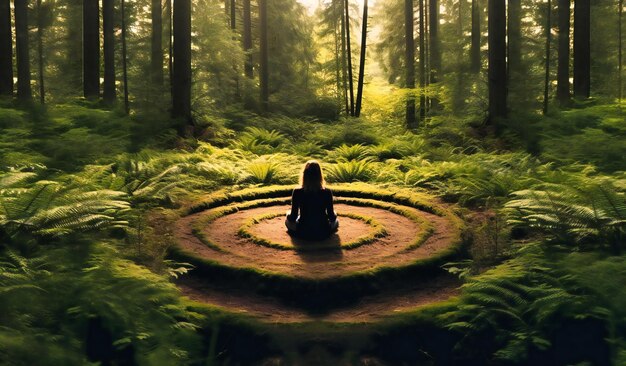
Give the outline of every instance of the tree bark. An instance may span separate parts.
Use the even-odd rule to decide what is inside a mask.
[[[44,26],[44,19],[42,5],[42,0],[37,0],[37,38],[38,60],[38,73],[39,79],[38,83],[39,89],[39,99],[41,104],[45,104],[45,86],[44,63],[43,38]]]
[[[506,117],[507,111],[507,107],[506,84],[507,80],[506,69],[506,9],[504,0],[488,0],[488,45],[489,51],[488,80],[489,96],[488,119],[489,124],[495,125],[498,118]]]
[[[439,21],[439,0],[429,0],[429,15],[430,19],[429,24],[430,29],[429,34],[430,67],[430,77],[429,84],[433,84],[438,82],[442,67],[441,58],[438,29]],[[438,108],[438,103],[437,99],[433,97],[431,100],[431,108]]]
[[[521,72],[521,37],[522,39],[521,30],[521,0],[509,0],[507,9],[508,15],[508,26],[507,33],[508,31],[507,61],[508,73],[509,78],[518,76]]]
[[[0,0],[0,52],[3,56],[0,59],[0,96],[13,96],[13,61],[12,36],[11,21],[10,0]]]
[[[405,0],[405,82],[405,88],[410,89],[410,93],[414,93],[415,83],[415,55],[414,32],[414,11],[413,0]],[[415,104],[415,100],[413,94],[409,94],[406,103],[406,123],[408,128],[412,128],[415,127],[415,119],[416,115]]]
[[[18,79],[17,84],[17,99],[24,102],[28,102],[32,101],[31,79],[30,68],[29,46],[28,23],[28,9],[27,0],[16,0],[14,3],[16,36],[16,47],[17,75]]]
[[[175,0],[173,6],[173,36],[174,40],[173,47],[173,105],[172,114],[174,118],[179,118],[183,120],[185,124],[180,126],[179,133],[185,134],[187,125],[192,124],[191,107],[191,5],[191,0]]]
[[[622,33],[622,21],[624,10],[624,0],[619,0],[618,21],[617,29],[618,35],[618,44],[617,67],[618,73],[617,84],[618,82],[617,92],[620,104],[624,95],[624,89],[622,86],[622,40],[623,42]]]
[[[480,15],[479,0],[472,0],[471,7],[471,38],[470,61],[470,68],[471,72],[475,73],[479,73],[481,68],[481,59],[480,54],[481,42],[480,19]]]
[[[104,67],[104,74],[103,97],[104,102],[110,105],[114,103],[116,98],[115,71],[115,47],[114,24],[114,0],[102,0],[103,28]]]
[[[558,36],[558,51],[557,74],[557,99],[561,107],[564,107],[568,105],[570,101],[570,84],[569,80],[570,60],[570,0],[558,0],[558,27],[559,31]]]
[[[543,107],[543,113],[545,116],[548,112],[549,102],[548,96],[549,97],[550,68],[551,34],[551,0],[548,0],[547,4],[545,32],[546,32],[546,44],[545,51],[546,55],[545,64],[544,94]]]
[[[163,64],[163,21],[162,16],[163,12],[161,0],[152,0],[151,11],[151,17],[152,21],[151,28],[151,77],[152,81],[155,86],[162,86],[164,81]]]
[[[122,54],[123,80],[124,91],[123,89],[124,96],[124,109],[126,114],[130,113],[129,98],[128,77],[127,54],[127,32],[126,17],[125,4],[126,0],[121,0],[121,14],[122,20],[121,20]]]
[[[251,11],[251,7],[250,0],[243,0],[243,47],[246,54],[245,59],[245,63],[244,68],[246,77],[253,79],[254,75],[253,73],[252,44],[252,34]]]
[[[420,91],[420,97],[419,116],[421,122],[425,119],[426,111],[426,98],[424,89],[426,84],[426,63],[425,40],[425,17],[424,10],[425,12],[424,0],[419,0],[419,12],[420,16],[419,27],[419,57],[420,79],[419,83]]]
[[[168,20],[168,72],[170,93],[173,98],[173,36],[173,17],[172,0],[166,0],[166,13]]]
[[[235,30],[236,28],[236,0],[230,0],[230,26],[231,30]]]
[[[346,45],[347,51],[347,68],[349,89],[350,104],[349,102],[350,110],[350,115],[354,117],[355,111],[354,91],[353,84],[352,57],[351,50],[350,22],[349,13],[349,1],[345,0],[344,6],[345,14]]]
[[[269,66],[268,43],[268,31],[267,8],[267,0],[258,0],[259,12],[260,42],[260,94],[261,110],[264,112],[268,112],[269,108]]]
[[[590,0],[575,0],[574,21],[574,97],[584,99],[590,97],[590,6]]]
[[[350,115],[350,107],[348,93],[347,68],[347,57],[346,36],[345,11],[344,9],[345,5],[345,0],[339,0],[341,5],[340,9],[341,13],[340,20],[341,18],[341,46],[342,50],[341,54],[342,68],[343,95],[346,113],[346,115]]]
[[[361,110],[363,93],[364,81],[364,73],[366,58],[367,29],[368,17],[368,0],[364,0],[362,31],[361,49],[360,56],[359,72],[357,86],[357,94],[355,110],[355,116],[359,118]]]
[[[83,80],[84,98],[95,99],[99,98],[100,68],[100,42],[99,27],[99,0],[83,0]]]

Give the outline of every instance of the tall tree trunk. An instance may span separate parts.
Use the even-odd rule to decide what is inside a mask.
[[[0,59],[0,96],[13,96],[13,61],[12,36],[11,21],[10,0],[0,0],[0,52],[3,56]]]
[[[420,107],[419,113],[420,121],[423,121],[425,119],[426,111],[426,98],[424,89],[426,82],[426,63],[425,40],[425,17],[424,10],[425,12],[424,0],[419,0],[419,12],[420,16],[419,27],[419,56],[420,78],[419,84],[420,90]]]
[[[166,0],[166,13],[168,20],[168,72],[170,93],[173,99],[174,92],[173,91],[173,17],[172,0]]]
[[[341,56],[342,60],[342,73],[343,93],[344,101],[345,105],[346,115],[350,115],[350,107],[348,93],[347,68],[347,56],[346,37],[346,33],[345,10],[345,0],[339,0],[341,5],[340,7],[341,11],[341,17],[340,15],[341,23],[341,45],[342,51]]]
[[[235,30],[236,28],[236,0],[230,0],[230,8],[229,6],[230,12],[230,26],[231,30]]]
[[[266,113],[269,109],[269,66],[268,43],[268,28],[267,5],[267,0],[258,0],[259,12],[260,42],[260,92],[261,110]]]
[[[99,89],[100,77],[100,51],[99,8],[99,0],[83,0],[83,80],[84,98],[97,99],[100,93]]]
[[[191,79],[192,75],[191,68],[191,0],[174,0],[173,11],[173,31],[174,35],[173,52],[173,106],[172,113],[174,118],[179,118],[183,120],[185,124],[180,126],[179,132],[184,135],[188,125],[192,124],[191,107]]]
[[[340,4],[339,0],[333,0],[331,6],[333,7],[334,25],[334,29],[335,57],[336,95],[338,106],[341,106],[342,102],[341,67],[341,53],[340,34],[341,28],[339,23],[339,17],[343,14],[342,9],[339,5]]]
[[[124,109],[126,114],[130,113],[129,98],[128,77],[127,54],[127,21],[125,7],[126,0],[121,0],[121,14],[122,20],[121,20],[122,54],[123,80],[124,91],[123,89],[124,96]]]
[[[480,55],[481,41],[480,18],[480,9],[479,0],[472,0],[471,7],[471,39],[470,62],[470,68],[471,72],[475,73],[479,73],[481,68],[481,59]]]
[[[521,71],[521,37],[522,39],[521,30],[521,0],[509,0],[507,9],[508,15],[508,26],[507,30],[508,34],[507,59],[508,74],[509,79],[512,77],[517,77]]]
[[[545,32],[546,32],[545,65],[544,95],[543,106],[543,114],[545,115],[548,113],[549,99],[548,100],[549,94],[550,70],[551,30],[551,0],[548,0],[547,4]]]
[[[109,105],[114,103],[116,98],[115,71],[115,47],[114,24],[114,0],[102,0],[103,30],[104,65],[104,74],[103,97],[104,102]]]
[[[405,10],[404,8],[405,22],[405,87],[410,90],[406,103],[406,123],[408,128],[412,128],[415,127],[415,119],[416,115],[414,94],[413,96],[415,85],[415,55],[414,32],[414,11],[413,0],[405,0]]]
[[[18,100],[26,102],[32,101],[31,80],[30,68],[29,47],[28,22],[28,6],[26,0],[18,0],[14,2],[15,19],[16,39],[17,73],[18,78],[17,87],[17,94]]]
[[[37,40],[38,58],[39,94],[40,103],[45,105],[45,86],[44,63],[43,38],[44,26],[44,18],[42,6],[42,0],[37,0]]]
[[[357,87],[357,94],[355,110],[355,116],[359,118],[361,110],[363,93],[364,81],[364,74],[366,58],[367,31],[368,15],[368,0],[364,0],[363,16],[362,25],[362,33],[361,46],[360,59],[358,80]]]
[[[620,103],[622,102],[622,98],[624,95],[624,89],[622,86],[622,40],[623,42],[622,35],[622,19],[624,11],[624,0],[619,0],[618,21],[617,29],[618,33],[618,47],[617,64],[617,68],[618,72],[617,77],[618,88],[617,92]]]
[[[350,105],[350,115],[354,117],[355,111],[354,91],[353,84],[352,58],[351,47],[350,27],[349,6],[349,1],[345,0],[344,6],[345,14],[346,45],[347,49],[347,66],[349,89]]]
[[[163,21],[162,16],[163,12],[161,0],[152,0],[151,11],[151,20],[152,18],[151,31],[151,78],[154,85],[159,87],[163,85],[164,78],[163,69]]]
[[[243,0],[243,47],[246,54],[244,68],[246,76],[251,79],[254,77],[253,70],[252,47],[252,34],[251,11],[251,7],[250,0]]]
[[[574,21],[574,96],[577,98],[588,98],[590,95],[590,9],[590,0],[575,0]]]
[[[507,111],[506,80],[507,82],[506,67],[506,9],[504,0],[488,0],[488,46],[489,50],[488,81],[489,95],[488,122],[493,125],[498,118],[506,117]]]
[[[429,83],[433,84],[438,82],[442,67],[441,60],[441,56],[438,31],[439,19],[439,0],[429,0],[429,14],[430,20],[429,24],[430,28],[429,35],[430,65],[430,78]],[[431,98],[431,108],[438,108],[438,102],[436,98]]]
[[[561,107],[564,107],[568,105],[570,101],[570,84],[569,80],[570,60],[570,0],[558,0],[558,27],[559,31],[558,36],[558,52],[557,75],[557,99]]]

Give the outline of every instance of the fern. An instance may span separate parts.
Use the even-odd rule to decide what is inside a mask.
[[[329,152],[329,160],[337,162],[348,162],[353,161],[364,160],[369,158],[370,149],[362,144],[349,145],[343,144],[342,145]]]
[[[327,173],[329,181],[338,183],[341,182],[346,182],[367,181],[374,176],[373,168],[370,162],[366,160],[355,160],[357,161],[342,162],[332,165],[327,168]]]
[[[543,184],[531,189],[517,191],[512,194],[514,198],[505,205],[508,211],[510,224],[541,230],[562,243],[577,245],[607,246],[616,249],[623,245],[626,232],[626,200],[623,192],[618,192],[611,181],[586,178],[576,185],[554,184]]]
[[[39,181],[27,187],[18,189],[6,188],[0,190],[0,227],[13,234],[23,232],[46,236],[61,236],[76,232],[87,231],[114,226],[125,226],[126,222],[118,220],[120,213],[129,208],[125,193],[111,190],[83,191],[79,189],[68,187],[56,182],[46,181]]]

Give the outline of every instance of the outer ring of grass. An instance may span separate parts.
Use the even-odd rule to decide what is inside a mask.
[[[232,281],[256,291],[277,296],[289,302],[300,302],[310,305],[313,299],[310,295],[315,294],[315,304],[323,306],[324,302],[337,298],[347,301],[367,293],[377,292],[379,288],[401,279],[430,277],[442,272],[440,266],[463,253],[463,247],[472,240],[467,234],[463,221],[449,209],[437,203],[435,198],[429,195],[401,189],[392,192],[366,184],[357,183],[330,186],[337,197],[337,201],[370,204],[371,199],[404,205],[446,218],[455,230],[448,247],[427,258],[418,259],[401,266],[392,266],[379,265],[366,270],[352,272],[338,276],[326,278],[311,278],[284,274],[248,266],[235,267],[185,251],[176,246],[171,247],[170,255],[177,260],[190,263],[196,267],[195,273],[209,279],[214,278],[223,281]],[[187,215],[233,203],[244,203],[240,206],[249,208],[276,204],[268,198],[277,198],[288,203],[294,186],[269,186],[245,189],[234,192],[221,191],[210,195],[200,202],[182,209],[181,216]],[[422,243],[415,243],[406,249],[413,248]],[[237,209],[224,207],[223,209],[235,210]]]
[[[285,250],[311,251],[330,248],[327,246],[313,246],[301,248],[296,248],[293,246],[269,241],[265,239],[252,234],[249,230],[252,226],[261,221],[271,219],[278,217],[284,216],[284,213],[271,213],[248,219],[238,231],[238,235],[243,238],[247,238],[255,244],[275,249]],[[355,214],[345,214],[341,213],[337,215],[341,217],[346,217],[362,221],[372,226],[374,231],[366,235],[359,237],[353,241],[341,245],[341,249],[349,250],[371,243],[377,239],[387,235],[385,227],[373,218]]]

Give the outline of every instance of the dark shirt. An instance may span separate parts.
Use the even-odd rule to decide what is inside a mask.
[[[333,196],[330,189],[324,189],[316,191],[306,191],[300,187],[293,190],[291,211],[288,217],[289,220],[293,221],[297,219],[298,223],[298,231],[302,231],[302,233],[323,233],[329,230],[329,223],[334,221],[336,217],[333,206]]]

